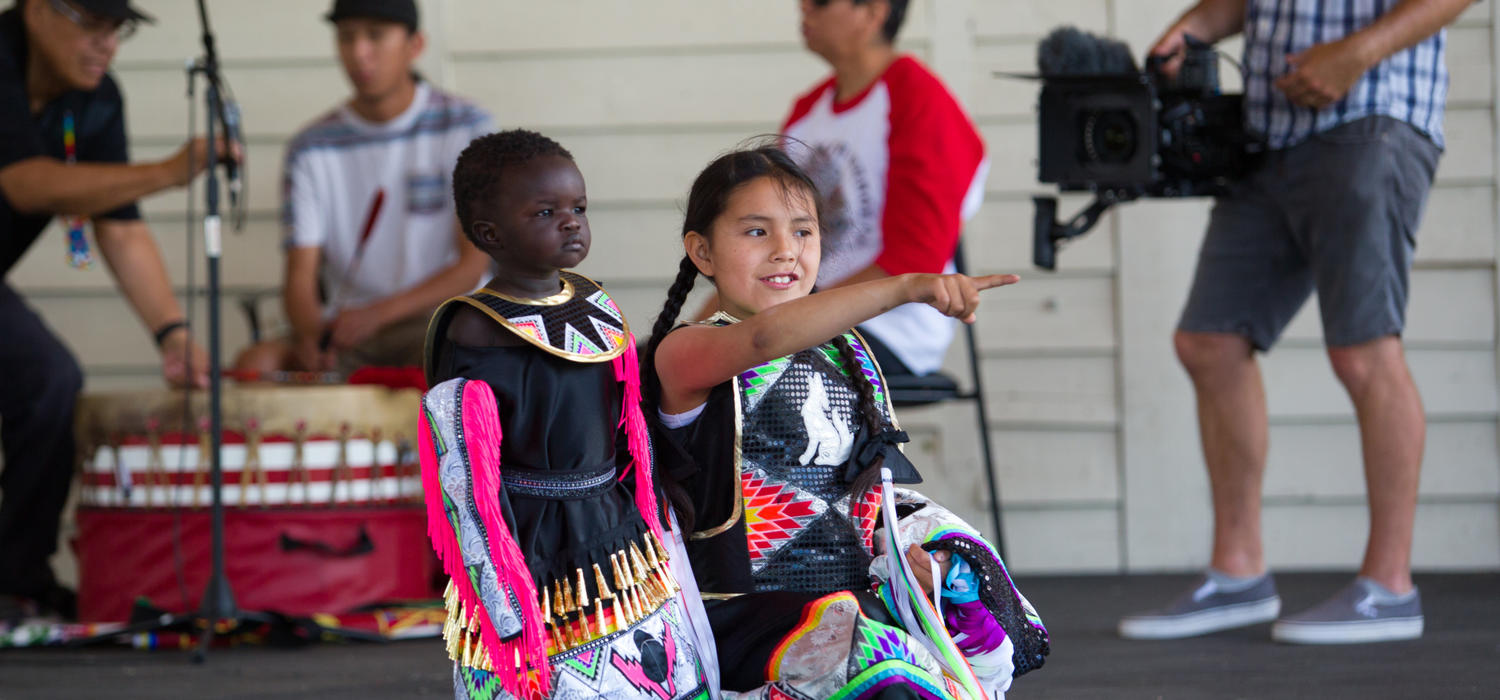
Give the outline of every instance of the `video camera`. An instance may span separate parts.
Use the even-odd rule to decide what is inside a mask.
[[[1057,222],[1057,198],[1048,196],[1035,197],[1033,262],[1038,268],[1054,270],[1057,242],[1084,235],[1111,205],[1143,197],[1217,196],[1253,166],[1261,145],[1242,127],[1242,95],[1220,93],[1217,53],[1212,46],[1189,36],[1176,79],[1168,78],[1163,69],[1168,57],[1150,56],[1144,71],[1137,69],[1127,45],[1067,27],[1055,30],[1038,45],[1038,67],[1043,84],[1039,101],[1039,181],[1057,184],[1062,191],[1091,191],[1095,202],[1066,223]]]

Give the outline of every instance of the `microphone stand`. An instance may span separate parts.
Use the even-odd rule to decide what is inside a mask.
[[[222,83],[217,55],[204,0],[197,0],[204,52],[202,59],[189,69],[190,95],[193,83],[200,75],[205,81],[206,143],[205,212],[203,230],[207,270],[209,333],[210,426],[211,524],[212,569],[200,603],[198,619],[201,636],[192,661],[203,663],[216,632],[231,633],[251,617],[239,612],[226,571],[225,560],[222,457],[222,385],[221,346],[222,340],[220,300],[221,293],[220,268],[222,250],[218,168],[220,154],[216,150],[216,126],[222,125],[226,146],[230,143],[228,117],[223,99]]]
[[[271,622],[272,616],[238,609],[226,572],[225,555],[222,455],[223,451],[220,280],[220,265],[222,252],[219,180],[220,154],[217,149],[216,134],[223,133],[226,145],[235,138],[235,125],[224,99],[224,88],[204,0],[196,0],[202,30],[203,56],[187,66],[187,96],[190,101],[196,98],[196,85],[200,78],[205,81],[206,129],[205,214],[202,221],[207,270],[209,333],[209,378],[211,501],[211,570],[197,613],[167,613],[130,624],[121,629],[70,642],[68,646],[82,646],[118,638],[122,635],[173,630],[197,631],[201,636],[192,657],[193,663],[203,663],[215,635],[231,635],[251,624]],[[235,171],[231,170],[230,204],[237,209],[239,192]],[[227,163],[222,167],[235,168],[235,164]]]

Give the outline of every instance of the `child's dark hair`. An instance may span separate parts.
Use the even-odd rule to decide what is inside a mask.
[[[505,170],[510,167],[522,165],[540,157],[557,156],[572,160],[572,155],[557,142],[539,133],[522,129],[515,129],[485,135],[473,140],[460,154],[453,171],[452,186],[457,216],[466,236],[474,242],[471,229],[476,203],[490,199],[502,179]]]
[[[707,238],[710,234],[714,223],[727,207],[731,196],[740,188],[762,177],[774,178],[786,195],[804,194],[813,200],[817,221],[823,221],[823,201],[814,182],[779,145],[763,144],[730,152],[714,160],[696,178],[689,193],[681,235],[696,231]],[[683,305],[694,286],[699,271],[691,258],[685,254],[680,262],[677,275],[670,287],[662,310],[655,321],[643,359],[644,395],[649,420],[660,420],[655,409],[661,406],[661,383],[655,367],[655,355],[660,343],[676,324]],[[874,390],[847,339],[841,334],[830,340],[839,352],[842,368],[858,392],[861,423],[868,436],[880,431],[884,418],[875,404]],[[670,479],[661,477],[658,482],[676,510],[685,531],[692,531],[695,509],[685,491]],[[851,510],[878,477],[878,465],[872,465],[855,480]]]

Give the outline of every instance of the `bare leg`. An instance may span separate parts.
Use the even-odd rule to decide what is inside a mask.
[[[1237,334],[1177,332],[1173,339],[1179,358],[1194,384],[1202,445],[1209,476],[1214,513],[1214,534],[1211,567],[1233,576],[1254,576],[1265,571],[1260,523],[1261,493],[1268,443],[1268,423],[1265,394],[1259,368],[1249,341]]]
[[[1412,589],[1410,566],[1414,521],[1425,436],[1425,417],[1420,397],[1408,369],[1399,337],[1388,336],[1359,345],[1329,349],[1330,362],[1354,403],[1359,424],[1371,522],[1368,543],[1360,573],[1398,594]]]

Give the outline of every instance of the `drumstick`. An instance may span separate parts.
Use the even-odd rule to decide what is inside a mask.
[[[375,223],[382,208],[385,197],[384,188],[377,188],[371,204],[349,268],[330,297],[327,307],[337,312],[343,296],[359,268]],[[332,327],[326,327],[320,337],[319,350],[326,351],[331,341]]]

